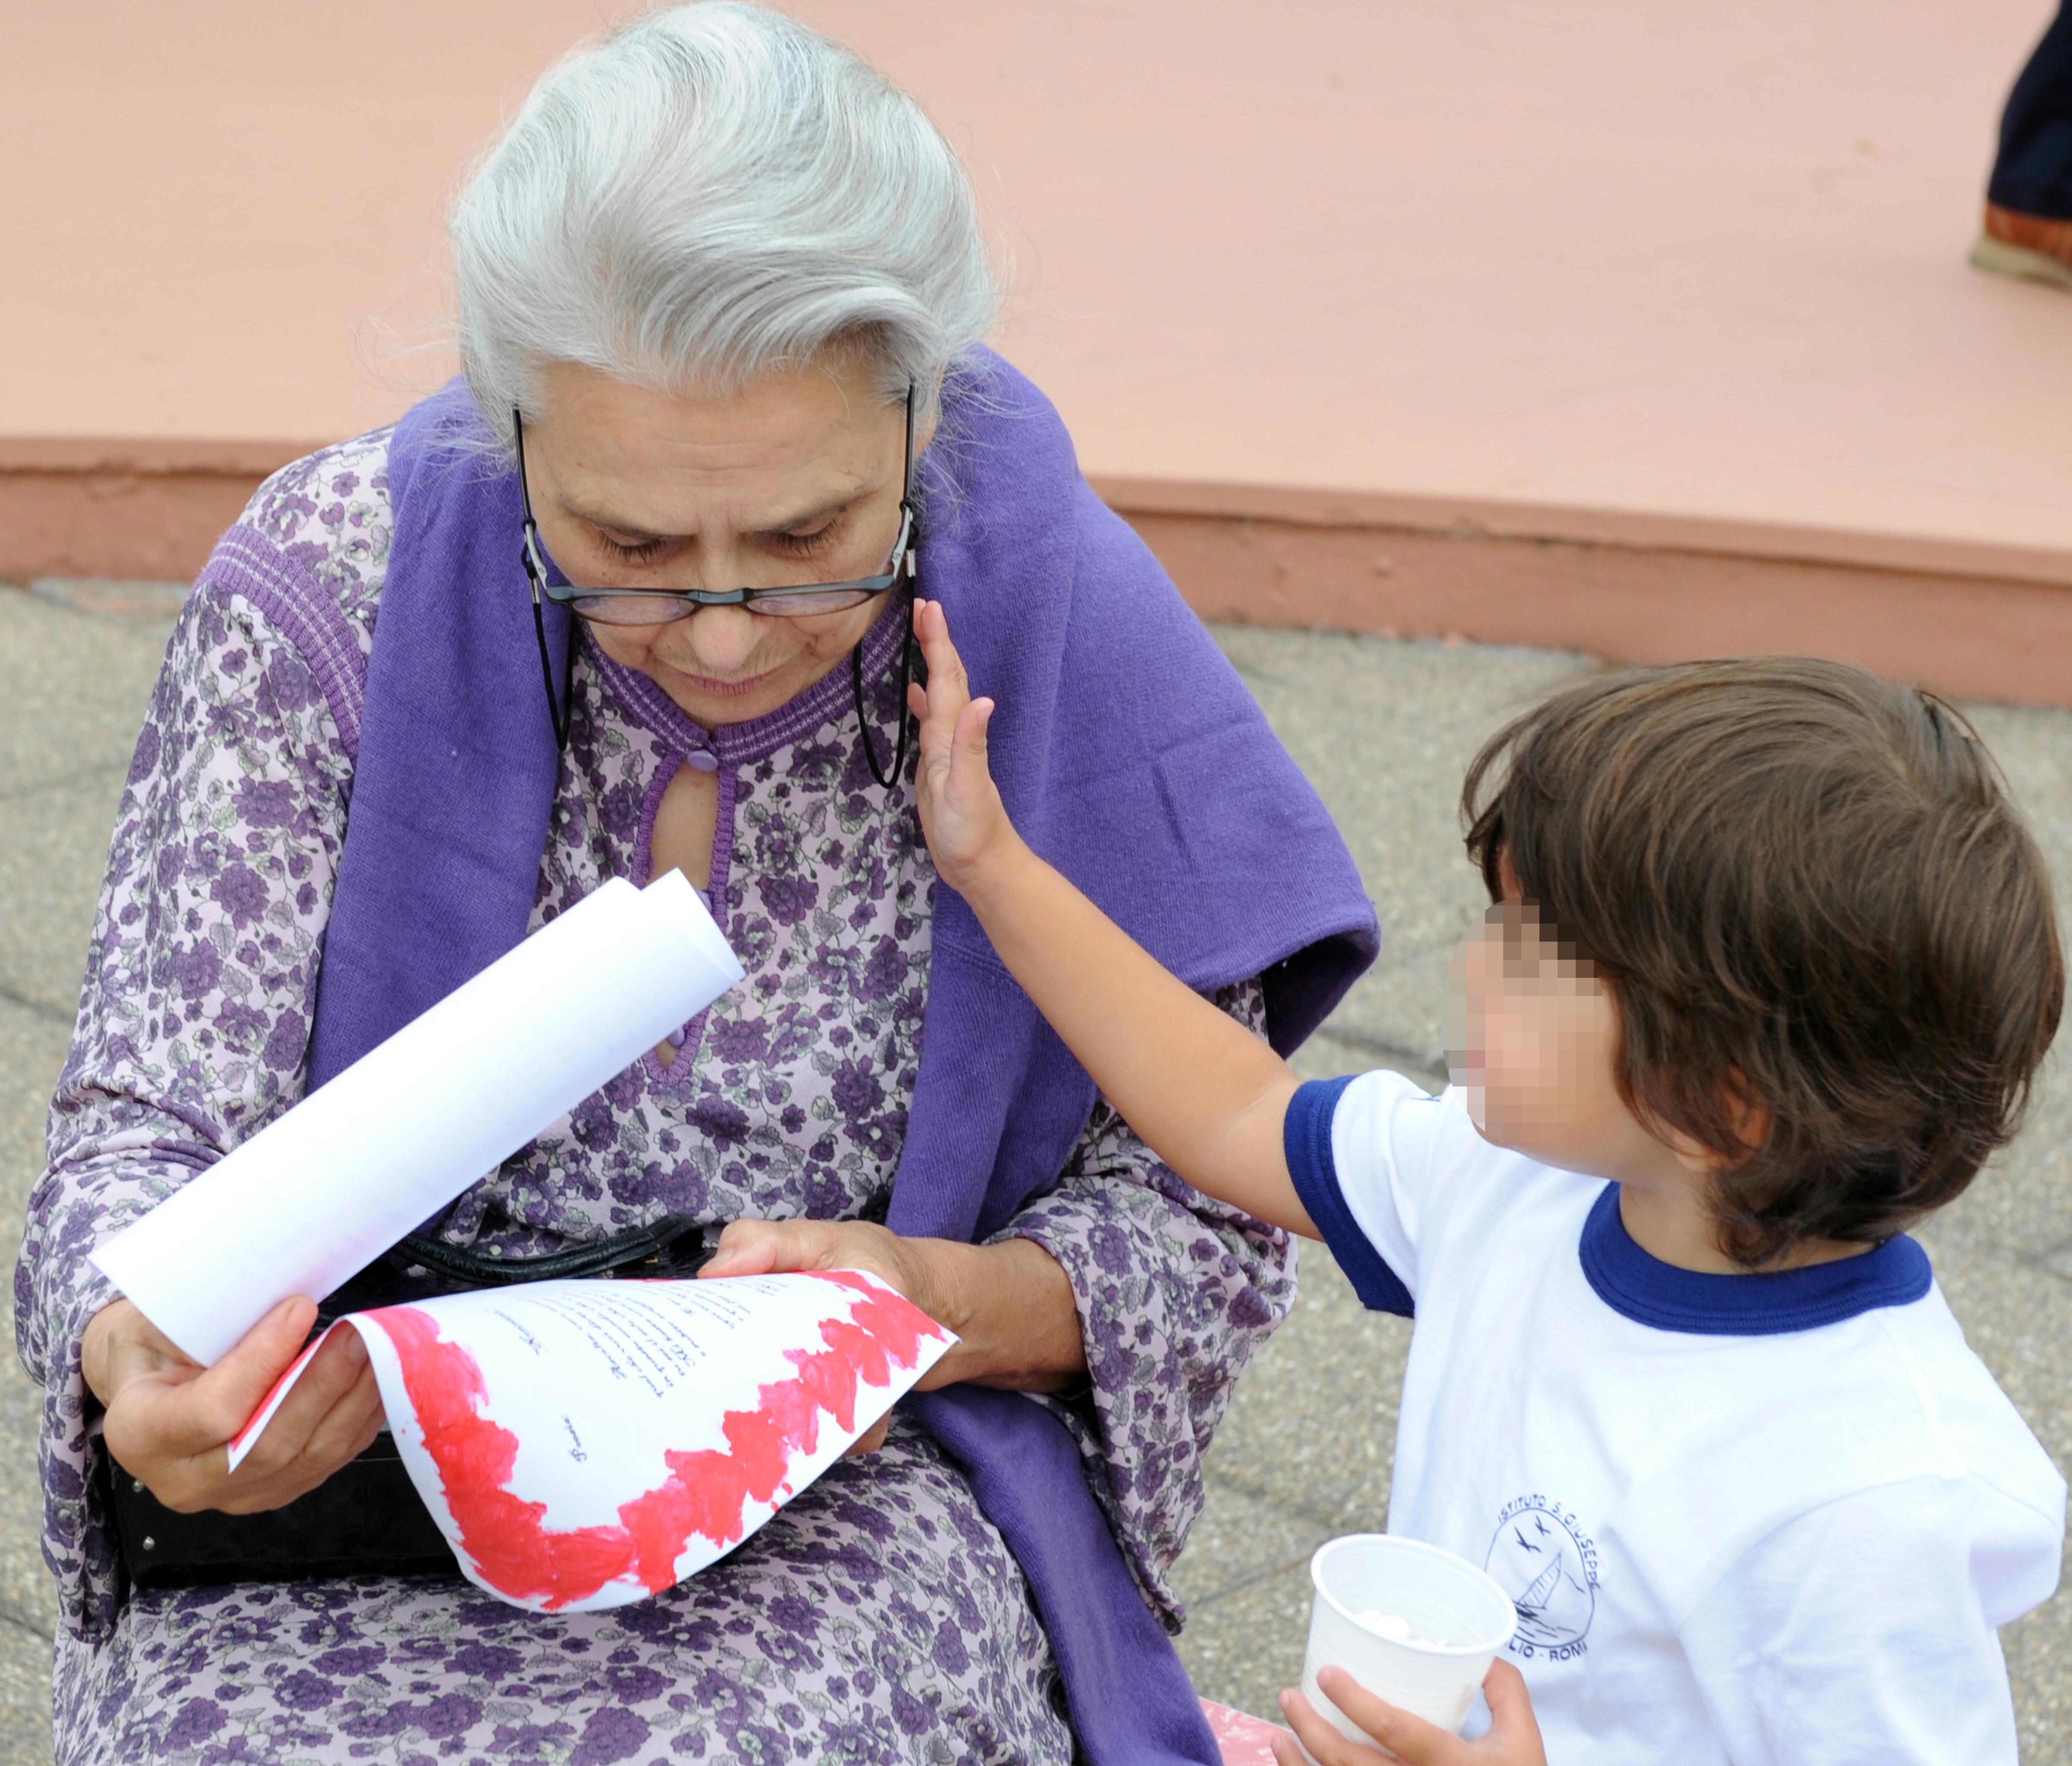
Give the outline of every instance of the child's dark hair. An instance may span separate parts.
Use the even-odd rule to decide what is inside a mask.
[[[1724,1250],[1745,1267],[1765,1267],[1808,1239],[1877,1243],[1954,1199],[2017,1126],[2061,1013],[2063,974],[2048,870],[1975,730],[1934,696],[1838,663],[1785,657],[1636,669],[1586,680],[1514,721],[1486,745],[1469,770],[1462,800],[1468,849],[1496,900],[1506,875],[1607,982],[1621,1024],[1616,1082],[1637,1115],[1731,1155],[1746,1103],[1768,1112],[1767,1133],[1718,1178],[1715,1205]]]

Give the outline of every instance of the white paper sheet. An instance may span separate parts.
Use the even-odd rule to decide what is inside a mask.
[[[697,893],[674,870],[640,891],[623,879],[606,882],[92,1253],[93,1261],[152,1323],[198,1362],[212,1364],[282,1297],[327,1295],[737,983],[743,972]]]
[[[520,1284],[352,1315],[331,1328],[359,1331],[376,1374],[390,1426],[412,1479],[470,1579],[502,1600],[535,1610],[590,1610],[631,1603],[671,1586],[726,1554],[820,1474],[956,1342],[955,1337],[874,1275],[843,1271],[684,1281],[579,1280]],[[312,1345],[231,1444],[233,1473],[315,1351]]]

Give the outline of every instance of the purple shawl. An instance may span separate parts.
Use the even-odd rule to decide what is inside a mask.
[[[1142,543],[1087,487],[1055,409],[1018,371],[981,350],[947,384],[941,436],[923,459],[923,593],[943,602],[976,690],[999,700],[989,745],[1005,802],[1030,841],[1178,975],[1203,991],[1263,975],[1271,1041],[1285,1053],[1314,1030],[1378,951],[1378,928],[1354,865],[1326,813],[1231,669]],[[361,741],[312,1031],[310,1085],[320,1084],[520,941],[532,910],[561,763],[543,700],[527,585],[520,568],[517,484],[458,380],[401,420],[389,456],[395,534],[369,666]],[[1095,1766],[1215,1762],[1219,1756],[1169,1639],[1143,1599],[1093,1496],[1075,1443],[1055,1416],[1018,1394],[961,1386],[910,1401],[972,1483],[1027,1576],[1062,1671],[1075,1736]],[[1094,1086],[1000,964],[967,906],[939,885],[921,1062],[888,1220],[901,1233],[970,1240],[997,1230],[1029,1197],[1053,1185],[1095,1103]],[[550,644],[566,667],[568,618],[550,610]]]

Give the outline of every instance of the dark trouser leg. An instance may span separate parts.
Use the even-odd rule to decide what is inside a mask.
[[[2072,0],[2062,0],[2060,10],[2014,85],[2003,117],[2000,150],[1987,193],[1990,203],[2016,213],[2072,221]]]

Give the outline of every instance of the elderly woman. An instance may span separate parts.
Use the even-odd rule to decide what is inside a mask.
[[[936,889],[915,813],[906,694],[913,581],[950,607],[976,680],[1001,693],[995,765],[1022,825],[1178,971],[1285,1047],[1308,1033],[1374,951],[1371,914],[1323,812],[1148,555],[1087,491],[1050,406],[979,343],[995,298],[964,175],[915,106],[849,54],[779,16],[717,1],[655,14],[551,72],[460,199],[453,222],[465,378],[396,426],[317,453],[269,479],[206,568],[175,634],[123,797],[79,1021],[17,1279],[19,1342],[46,1394],[47,1554],[64,1591],[55,1698],[61,1760],[1149,1760],[1214,1758],[1166,1636],[1182,1620],[1166,1577],[1201,1504],[1200,1462],[1240,1370],[1291,1304],[1293,1254],[1283,1235],[1189,1192],[1120,1125],[1005,977],[962,903]],[[172,1588],[130,1579],[111,1537],[109,1463],[178,1510],[269,1511],[316,1490],[374,1439],[380,1399],[352,1333],[328,1346],[235,1481],[223,1444],[308,1330],[309,1303],[286,1302],[212,1370],[194,1367],[90,1266],[92,1248],[602,881],[675,869],[706,892],[748,980],[427,1223],[441,1257],[491,1269],[627,1238],[665,1219],[712,1229],[715,1274],[856,1265],[879,1271],[961,1337],[921,1394],[726,1561],[662,1596],[608,1612],[541,1615],[500,1605],[454,1576],[321,1577]]]

